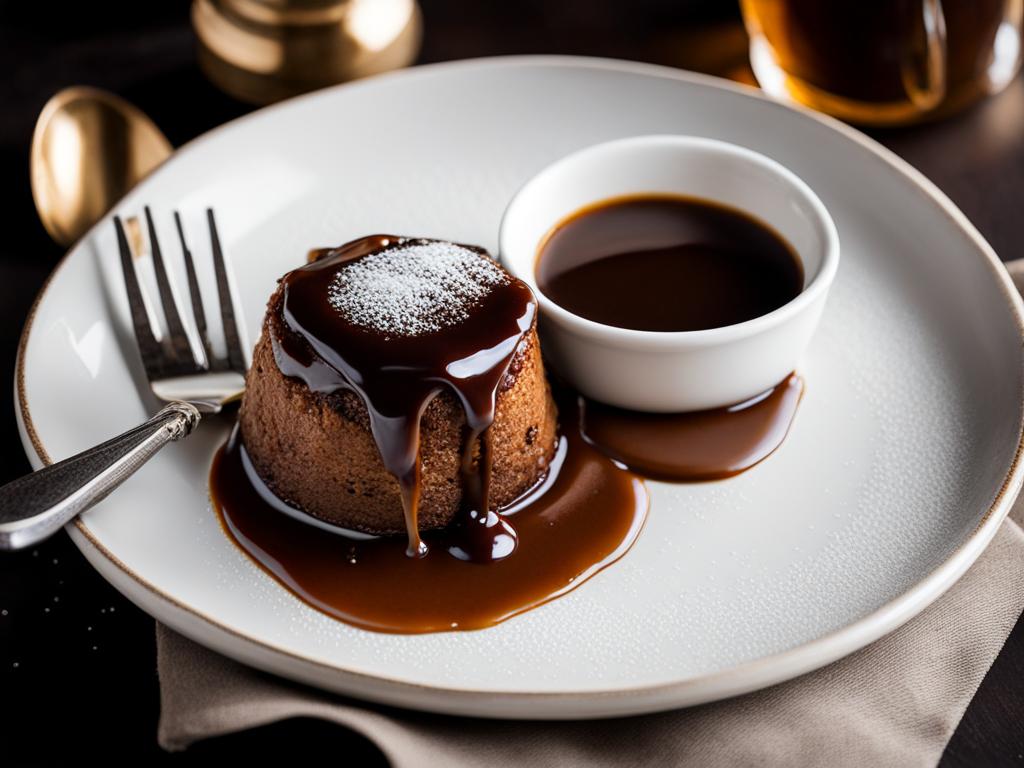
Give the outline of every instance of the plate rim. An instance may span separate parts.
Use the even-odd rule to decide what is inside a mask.
[[[503,690],[423,684],[320,661],[242,632],[184,603],[134,572],[100,542],[80,517],[67,527],[73,541],[107,580],[124,593],[125,588],[98,567],[91,557],[100,556],[126,579],[155,598],[197,619],[206,630],[220,633],[296,663],[363,684],[384,685],[384,692],[356,692],[360,698],[407,706],[410,695],[416,699],[415,708],[487,717],[488,713],[477,708],[482,698],[534,704],[618,700],[621,705],[612,711],[586,714],[595,717],[658,711],[725,698],[783,682],[836,661],[897,629],[947,591],[984,551],[1008,513],[1024,481],[1024,415],[1022,411],[1014,456],[995,498],[974,529],[947,558],[901,594],[858,619],[827,634],[791,648],[700,675],[648,685],[589,690],[543,691]],[[1021,337],[1024,341],[1024,304],[997,254],[963,212],[931,181],[898,155],[859,131],[835,119],[794,104],[777,101],[756,88],[717,77],[661,65],[605,58],[555,55],[526,55],[468,59],[422,65],[334,86],[261,108],[209,130],[178,148],[171,157],[244,122],[301,101],[325,98],[336,91],[376,87],[378,81],[394,78],[413,78],[441,70],[531,67],[558,67],[622,72],[678,81],[752,97],[770,108],[794,112],[833,129],[903,177],[970,239],[997,281]],[[37,311],[67,261],[106,219],[106,215],[67,250],[42,285],[28,313],[18,342],[15,372],[16,417],[23,446],[34,468],[54,463],[32,422],[25,379],[25,359]],[[571,713],[525,709],[519,717],[549,719],[578,716]],[[209,648],[209,640],[155,616],[159,620]],[[321,677],[319,686],[351,693],[344,685],[332,685]],[[246,656],[245,663],[267,669],[272,666]],[[152,610],[130,598],[152,616]],[[1024,355],[1019,363],[1024,381]],[[504,711],[496,717],[516,717]],[[268,671],[285,674],[276,666]],[[472,712],[460,705],[473,704]],[[423,694],[436,698],[424,702]]]

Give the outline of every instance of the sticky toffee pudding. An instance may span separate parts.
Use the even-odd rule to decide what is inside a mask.
[[[491,511],[512,502],[540,481],[555,451],[556,412],[544,374],[536,332],[536,305],[529,287],[509,275],[480,249],[434,240],[416,240],[381,235],[362,239],[322,254],[317,260],[284,276],[269,303],[262,336],[256,347],[240,415],[241,435],[256,472],[276,495],[312,516],[341,527],[372,534],[406,534],[411,555],[424,554],[419,532],[464,523],[468,557],[486,560],[515,548],[514,532]]]

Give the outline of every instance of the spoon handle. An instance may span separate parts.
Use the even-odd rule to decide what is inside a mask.
[[[15,550],[27,547],[46,539],[79,514],[104,498],[137,470],[163,446],[189,434],[199,421],[199,413],[193,405],[185,402],[172,402],[146,422],[88,450],[17,479],[0,488],[0,550]]]

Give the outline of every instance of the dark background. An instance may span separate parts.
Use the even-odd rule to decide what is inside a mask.
[[[154,741],[159,707],[153,621],[104,582],[62,533],[35,549],[0,557],[0,765],[64,764],[94,756],[113,762],[194,764],[228,759],[297,760],[317,755],[342,765],[384,764],[373,745],[337,727],[312,720],[295,720],[250,732],[206,741],[181,754],[164,754]],[[36,216],[29,188],[28,159],[33,122],[47,99],[60,88],[79,83],[108,88],[142,107],[177,145],[252,109],[218,92],[197,70],[187,2],[22,2],[0,2],[0,178],[3,184],[3,244],[0,248],[0,386],[11,386],[18,336],[33,297],[64,251],[47,237]],[[745,39],[734,0],[524,0],[515,3],[421,0],[426,24],[421,62],[516,53],[568,53],[643,60],[745,79]],[[1024,83],[1019,79],[1006,92],[944,123],[874,134],[934,180],[965,211],[1005,260],[1022,257],[1020,205],[1024,191]],[[944,765],[1024,765],[1024,622],[1020,622],[977,693],[943,758]],[[30,470],[18,438],[13,408],[0,408],[0,481],[5,482]]]

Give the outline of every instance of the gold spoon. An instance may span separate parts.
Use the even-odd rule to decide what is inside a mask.
[[[173,152],[170,142],[144,113],[118,96],[96,88],[77,86],[61,90],[46,103],[36,123],[31,148],[30,171],[32,192],[38,214],[44,226],[55,241],[66,247],[76,241],[134,186]]]

